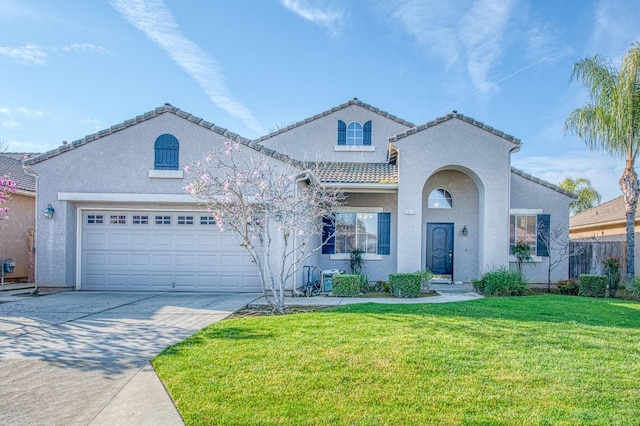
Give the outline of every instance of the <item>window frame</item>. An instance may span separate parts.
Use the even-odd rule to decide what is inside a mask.
[[[430,209],[443,209],[447,210],[449,209],[453,209],[453,197],[451,194],[451,192],[444,188],[434,188],[429,194],[427,201],[427,207]],[[439,206],[438,202],[443,202],[443,206]]]

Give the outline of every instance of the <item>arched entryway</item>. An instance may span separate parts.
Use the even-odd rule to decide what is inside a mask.
[[[423,265],[431,270],[442,279],[467,282],[478,277],[482,252],[482,237],[480,224],[482,219],[482,185],[475,173],[464,169],[451,167],[438,170],[429,177],[424,186],[422,196],[422,229]]]

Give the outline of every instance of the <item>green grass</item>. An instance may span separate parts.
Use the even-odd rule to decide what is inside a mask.
[[[188,425],[204,424],[319,425],[417,425],[421,424],[504,425],[538,424],[543,425],[637,425],[640,418],[640,306],[637,302],[552,295],[484,299],[461,303],[401,305],[357,304],[314,313],[234,319],[214,324],[154,358],[153,363]]]

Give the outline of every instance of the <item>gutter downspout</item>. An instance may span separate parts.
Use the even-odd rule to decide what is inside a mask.
[[[297,187],[297,186],[299,182],[308,180],[310,177],[308,170],[303,175],[299,176],[295,181],[294,195],[296,198],[298,194]],[[298,297],[303,295],[303,293],[297,290],[296,285],[296,277],[293,278],[292,287],[292,295]],[[296,246],[298,236],[294,234],[294,246]]]

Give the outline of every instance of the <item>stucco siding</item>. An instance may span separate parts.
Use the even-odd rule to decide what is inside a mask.
[[[511,177],[512,184],[511,191],[511,210],[540,210],[544,214],[550,214],[551,224],[551,230],[561,227],[567,232],[566,239],[568,243],[569,213],[569,205],[571,198],[550,188],[531,181],[512,172]],[[524,269],[525,274],[530,283],[546,283],[550,257],[541,257],[539,262],[527,264]],[[555,282],[568,277],[568,261],[564,260],[551,273],[551,281]],[[558,255],[556,250],[552,250],[551,256],[554,261]],[[515,268],[515,263],[511,262],[511,267]]]
[[[356,208],[360,207],[367,208],[380,208],[384,212],[391,212],[391,249],[389,255],[375,255],[373,259],[369,260],[365,254],[364,270],[370,282],[381,280],[388,280],[389,273],[395,272],[396,268],[398,252],[397,235],[397,198],[395,194],[366,194],[348,193],[345,205],[345,207]],[[336,269],[343,270],[350,273],[348,256],[342,259],[335,259],[336,255],[320,254],[318,257],[318,265],[322,270],[331,269]]]
[[[336,162],[387,162],[387,138],[391,135],[404,131],[409,127],[356,105],[352,105],[335,112],[310,121],[300,126],[261,141],[262,145],[300,160]],[[372,147],[375,147],[375,151],[363,151],[354,146],[354,151],[334,151],[337,144],[337,129],[338,119],[347,123],[357,121],[363,124],[367,121],[372,120]]]

